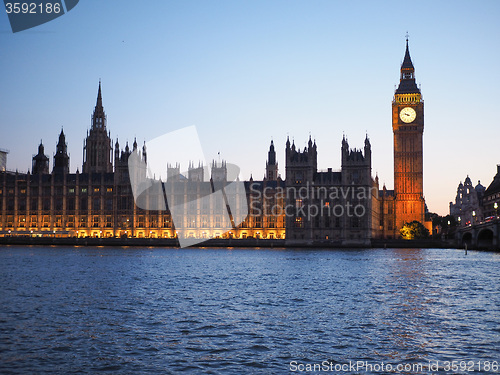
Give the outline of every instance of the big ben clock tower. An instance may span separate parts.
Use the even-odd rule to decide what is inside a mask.
[[[425,205],[423,193],[423,141],[424,119],[424,105],[420,90],[417,86],[415,79],[414,67],[410,57],[407,37],[406,42],[406,51],[402,65],[399,86],[396,90],[392,104],[392,122],[394,137],[394,177],[395,211],[396,229],[399,230],[405,223],[416,220],[424,224],[425,216]]]

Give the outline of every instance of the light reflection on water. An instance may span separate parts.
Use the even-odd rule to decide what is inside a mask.
[[[103,372],[108,373],[288,373],[290,361],[301,363],[318,363],[327,360],[337,363],[360,360],[375,363],[424,363],[430,360],[496,360],[500,347],[500,296],[498,292],[500,254],[469,252],[467,256],[461,251],[429,249],[303,250],[263,249],[201,249],[67,248],[0,247],[0,372],[33,373]]]

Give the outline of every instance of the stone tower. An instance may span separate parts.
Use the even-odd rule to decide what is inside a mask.
[[[415,79],[414,67],[410,57],[408,39],[406,39],[406,50],[400,73],[400,81],[399,86],[396,90],[392,103],[392,122],[394,137],[394,187],[395,201],[396,229],[400,229],[405,223],[417,220],[423,224],[425,217],[425,205],[423,193],[423,141],[424,119],[424,104],[420,90],[417,86]]]
[[[42,141],[41,141],[39,146],[38,149],[38,154],[33,157],[32,160],[32,173],[35,174],[48,174],[49,172],[49,159],[44,153],[44,147]]]
[[[364,144],[364,150],[358,149],[350,150],[348,142],[345,136],[342,141],[341,154],[342,184],[348,186],[353,184],[366,186],[368,189],[371,184],[371,145],[367,135]]]
[[[53,172],[59,174],[69,173],[69,157],[67,151],[67,145],[65,139],[65,135],[62,129],[59,136],[59,140],[56,147],[56,153],[54,156],[54,163]]]
[[[276,160],[276,154],[273,142],[271,139],[271,143],[270,148],[268,154],[268,159],[266,163],[266,174],[265,178],[270,181],[276,181],[278,178],[278,164]]]
[[[297,150],[293,141],[290,147],[290,142],[287,138],[285,154],[286,160],[285,166],[286,172],[286,186],[297,186],[306,185],[307,182],[313,181],[314,175],[317,171],[317,148],[316,143],[309,138],[308,145],[302,152],[298,148]]]
[[[113,172],[112,161],[112,142],[110,136],[106,130],[106,118],[102,103],[101,88],[101,82],[99,82],[97,101],[92,118],[91,128],[84,143],[83,156],[83,165],[82,169],[83,173],[109,173]]]

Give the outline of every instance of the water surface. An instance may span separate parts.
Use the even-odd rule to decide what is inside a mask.
[[[500,253],[429,249],[285,250],[275,249],[168,249],[53,247],[2,247],[0,251],[0,373],[160,373],[164,374],[191,373],[195,374],[292,373],[291,364],[318,364],[324,361],[339,365],[354,361],[366,361],[370,363],[415,364],[438,360],[441,367],[445,361],[500,361]],[[420,371],[401,371],[393,373],[432,373],[428,369]],[[372,373],[366,371],[332,373]],[[459,370],[452,373],[471,373]]]

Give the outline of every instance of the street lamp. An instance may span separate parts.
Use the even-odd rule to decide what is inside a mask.
[[[476,214],[475,209],[472,213],[473,219],[473,224],[475,224],[475,220]]]
[[[496,201],[494,204],[495,213],[495,217],[498,218],[497,214],[498,204]]]

